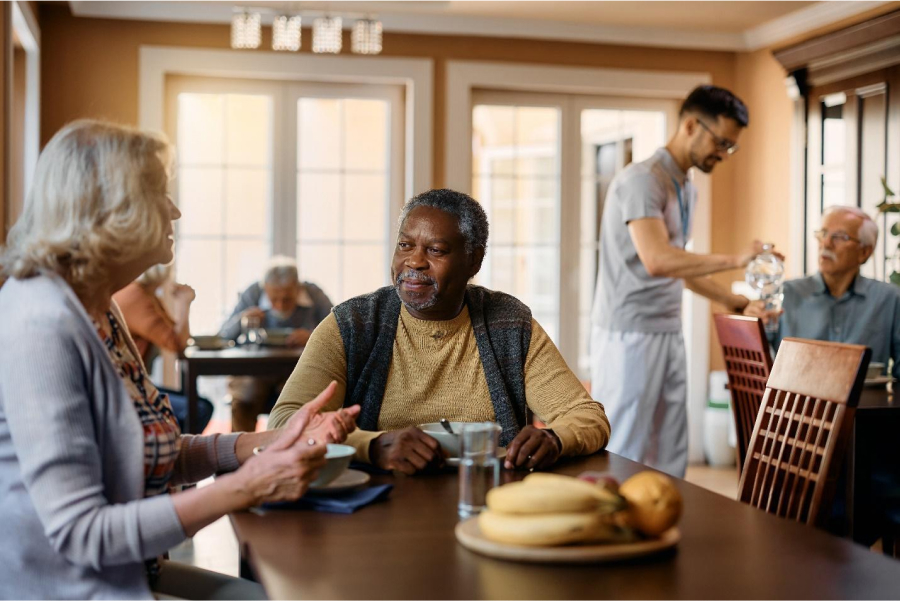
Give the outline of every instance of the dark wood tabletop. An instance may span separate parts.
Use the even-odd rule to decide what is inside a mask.
[[[446,599],[719,598],[900,598],[900,563],[851,542],[804,525],[786,521],[680,480],[676,482],[686,505],[680,527],[683,537],[674,551],[627,562],[569,566],[516,563],[480,556],[460,546],[454,538],[458,486],[455,472],[412,477],[377,475],[372,480],[396,485],[387,501],[363,508],[351,515],[285,510],[237,513],[230,516],[240,543],[256,575],[272,598],[329,599]],[[615,455],[605,453],[561,462],[554,471],[575,475],[587,469],[609,472],[621,481],[645,467]],[[503,471],[504,481],[522,478],[524,474]]]

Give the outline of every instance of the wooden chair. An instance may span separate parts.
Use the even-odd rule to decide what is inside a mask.
[[[751,438],[739,486],[739,500],[776,515],[812,525],[822,526],[830,511],[836,481],[840,473],[871,351],[865,346],[787,338],[780,345]]]
[[[744,465],[750,438],[752,434],[772,366],[772,360],[762,322],[757,318],[737,315],[715,314],[714,321],[726,365],[737,437],[736,449],[739,472]]]

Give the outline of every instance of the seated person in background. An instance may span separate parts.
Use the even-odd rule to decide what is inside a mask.
[[[328,315],[332,307],[332,303],[322,290],[314,284],[300,281],[296,264],[292,258],[277,256],[272,258],[261,283],[254,283],[242,293],[232,314],[219,331],[219,336],[235,341],[241,333],[241,321],[244,317],[257,318],[263,328],[294,329],[287,339],[287,344],[294,346],[305,346],[313,329]],[[267,377],[231,377],[228,386],[232,401],[232,431],[255,431],[257,416],[272,407],[284,382],[280,379]]]
[[[601,450],[609,439],[610,427],[602,405],[590,397],[528,307],[510,295],[467,284],[480,271],[488,240],[488,218],[478,202],[466,195],[449,190],[431,190],[408,201],[403,210],[391,271],[393,285],[339,304],[313,333],[303,354],[270,416],[269,427],[280,428],[329,381],[338,381],[331,408],[360,404],[359,428],[347,441],[358,449],[356,459],[410,474],[443,461],[437,441],[417,429],[416,425],[444,419],[462,421],[497,421],[502,428],[499,445],[508,447],[507,468],[542,468],[553,464],[560,455],[582,455]],[[540,430],[526,422],[528,408],[549,426]]]
[[[190,336],[189,327],[190,306],[195,298],[195,291],[189,286],[175,283],[172,278],[172,266],[159,264],[150,268],[133,282],[112,296],[117,302],[143,362],[148,372],[160,350],[178,353],[183,351]],[[177,391],[159,386],[160,392],[168,394],[171,405],[182,431],[186,431],[187,399]],[[208,399],[199,398],[196,431],[202,432],[211,419],[214,407]],[[165,307],[160,297],[165,297],[168,290],[172,306],[172,315]]]
[[[792,337],[866,345],[872,349],[872,361],[887,364],[890,357],[894,359],[893,377],[900,377],[900,289],[895,285],[867,278],[860,274],[860,268],[872,255],[878,236],[878,225],[864,212],[856,207],[846,206],[833,206],[824,213],[821,228],[815,233],[819,243],[818,274],[784,282],[783,315],[765,315],[755,312],[765,320],[778,319],[778,329],[771,341],[776,351],[783,338]]]

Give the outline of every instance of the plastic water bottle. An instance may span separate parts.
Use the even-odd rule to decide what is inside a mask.
[[[748,264],[745,274],[745,280],[750,287],[757,292],[759,300],[765,301],[766,311],[781,311],[783,296],[784,268],[783,262],[772,251],[774,244],[763,244],[763,252],[758,255]],[[774,333],[777,329],[777,321],[773,320],[765,326],[768,333]]]

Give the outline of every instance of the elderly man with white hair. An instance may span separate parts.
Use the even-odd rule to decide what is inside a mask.
[[[895,358],[893,377],[900,377],[900,362],[897,357],[900,346],[900,289],[895,285],[867,278],[860,274],[860,267],[872,256],[878,236],[878,226],[868,215],[857,207],[847,206],[833,206],[824,213],[821,228],[814,233],[819,243],[818,274],[786,282],[784,288],[783,314],[778,318],[779,328],[772,341],[776,349],[783,338],[792,337],[868,345],[872,350],[872,361],[887,364],[889,358]]]
[[[332,303],[323,291],[313,283],[301,281],[295,261],[288,257],[276,256],[271,259],[261,282],[254,283],[242,293],[232,314],[222,327],[218,335],[232,340],[237,339],[241,332],[241,320],[245,317],[255,317],[264,329],[290,329],[294,331],[286,338],[289,346],[305,346],[312,331],[331,311]],[[229,380],[229,390],[232,400],[232,431],[255,431],[258,414],[272,408],[284,384],[284,380],[260,377],[234,377]]]

